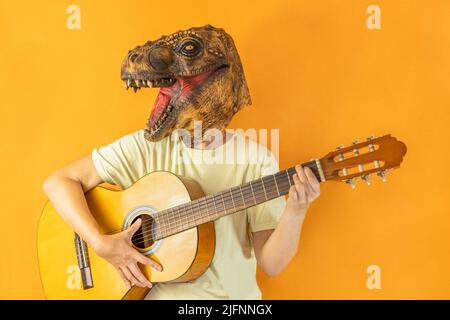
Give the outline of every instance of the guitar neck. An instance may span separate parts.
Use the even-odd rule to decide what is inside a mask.
[[[167,209],[159,212],[153,217],[156,221],[157,228],[154,232],[154,239],[158,240],[169,236],[192,228],[204,223],[210,222],[227,215],[235,213],[265,202],[285,195],[289,192],[289,188],[294,184],[293,176],[295,173],[295,166],[275,174],[269,175],[253,181],[196,199],[190,202]],[[325,180],[322,173],[319,160],[312,160],[301,165],[311,168],[317,179],[321,182]]]

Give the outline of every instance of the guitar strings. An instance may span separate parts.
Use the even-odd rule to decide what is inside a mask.
[[[191,203],[180,205],[176,212],[170,208],[168,213],[162,211],[157,214],[166,213],[166,214],[160,216],[164,219],[159,223],[171,234],[190,229],[189,224],[194,223],[193,227],[200,224],[213,220],[209,211],[209,205],[214,201],[215,203],[215,194],[213,194],[194,200],[199,209],[200,215],[198,215],[192,220],[192,215],[195,209]],[[225,193],[226,202],[229,206],[231,198],[233,205],[233,209],[226,210],[226,207],[218,212],[219,216],[224,214],[230,214],[258,204],[256,200],[256,195],[262,195],[263,191],[265,195],[261,202],[273,199],[268,199],[265,190],[259,190],[255,196],[254,192],[255,188],[253,188],[254,202],[253,204],[248,206],[244,198],[244,193],[247,197],[250,193],[248,188],[253,186],[248,183],[242,186],[234,187],[222,192],[222,197]],[[281,171],[273,175],[263,177],[261,180],[264,184],[264,186],[260,183],[254,187],[264,187],[268,182],[274,184],[279,188],[285,188],[284,182],[289,182],[289,187],[281,193],[286,194],[291,185],[289,176],[286,172],[295,173],[295,168],[291,168],[284,171],[288,179],[283,180],[279,183],[279,179],[283,171]],[[153,241],[155,232],[151,229],[150,233],[143,230],[139,236],[133,238],[135,244],[140,244],[147,241]],[[241,188],[242,200],[243,207],[235,206],[234,201],[233,193],[237,188]],[[175,221],[171,221],[165,217],[172,213],[173,214],[175,213]],[[204,217],[202,211],[206,208],[207,217]],[[281,196],[279,189],[274,198]],[[188,212],[187,208],[189,208],[192,213]],[[136,242],[136,241],[144,239],[144,241]],[[254,183],[259,180],[256,180],[251,182]],[[216,207],[214,211],[218,211]],[[151,220],[147,223],[151,224]],[[178,230],[181,226],[182,230]],[[269,181],[263,181],[269,179]],[[202,221],[206,218],[206,221]],[[187,221],[182,221],[187,219]]]
[[[160,216],[163,220],[159,221],[160,229],[158,233],[165,232],[170,235],[182,231],[189,229],[189,224],[198,225],[198,222],[207,219],[204,223],[213,220],[211,217],[217,215],[230,214],[286,194],[291,185],[290,178],[291,173],[295,172],[295,168],[291,168],[262,178],[243,185],[242,186],[234,187],[219,193],[206,196],[185,204],[159,212],[155,216],[156,221]],[[147,231],[143,230],[138,236],[132,238],[135,244],[141,244],[147,241],[152,241],[156,238],[154,230]],[[283,192],[277,192],[274,197],[267,198],[265,187],[272,188],[276,186],[279,189],[283,189]],[[238,188],[241,194],[243,207],[235,205],[233,194]],[[222,196],[223,200],[218,199],[218,203],[223,202],[223,209],[217,210],[216,201],[217,194]],[[253,203],[248,206],[244,198],[253,195]],[[214,203],[216,214],[210,214],[209,206]],[[152,225],[152,221],[148,221],[142,224],[144,228]],[[192,216],[196,210],[197,215],[192,220]],[[232,202],[234,208],[227,209]],[[196,203],[198,210],[193,207]],[[207,216],[202,215],[204,210]],[[284,184],[289,183],[289,188]],[[175,221],[170,221],[172,216]],[[180,227],[184,229],[178,231]],[[279,181],[280,177],[284,180]],[[258,180],[258,184],[254,185]]]
[[[154,217],[162,232],[166,231],[170,232],[174,230],[192,223],[209,218],[214,215],[212,215],[205,217],[202,213],[204,210],[209,215],[209,206],[215,202],[216,194],[212,194],[178,206],[167,210],[158,212]],[[226,212],[231,212],[232,209],[226,210],[226,208],[233,202],[232,195],[228,190],[223,193],[223,205],[220,206],[224,209],[216,210],[219,216]],[[143,230],[140,234],[143,236],[133,237],[133,240],[136,241],[144,239],[144,241],[152,241],[154,232]],[[247,189],[251,186],[245,186],[245,190],[243,187],[243,194],[248,197],[250,193]],[[148,221],[142,226],[151,228],[152,222]],[[218,202],[222,203],[222,200],[217,199]],[[263,194],[260,190],[258,194]],[[199,208],[195,209],[195,204]],[[150,233],[150,237],[145,237]],[[139,244],[143,242],[133,242]]]
[[[275,177],[272,176],[263,180],[259,183],[248,184],[241,187],[232,189],[227,192],[220,194],[220,197],[212,196],[202,199],[197,203],[198,211],[195,207],[195,203],[187,208],[188,210],[178,210],[175,212],[170,212],[167,220],[163,214],[163,217],[161,232],[165,232],[172,233],[185,226],[197,221],[206,219],[210,221],[211,217],[220,216],[252,206],[275,197],[281,196],[284,191],[284,180],[279,181],[279,175],[276,182],[274,181]],[[279,193],[273,194],[276,184],[278,184],[279,188],[283,188],[283,192]],[[198,213],[196,219],[192,219],[195,209]],[[214,205],[213,214],[209,213]],[[237,192],[241,196],[236,196]],[[273,190],[271,195],[270,189]]]
[[[255,205],[259,203],[259,197],[263,201],[269,200],[264,189],[265,184],[269,188],[278,184],[281,188],[286,181],[277,182],[282,172],[276,174],[264,177],[241,186],[231,188],[227,190],[206,196],[184,204],[159,212],[154,216],[155,220],[162,218],[158,224],[160,225],[160,230],[171,233],[181,227],[186,227],[185,230],[189,229],[186,225],[199,222],[206,218],[210,221],[212,215],[209,212],[209,206],[214,203],[215,210],[220,217],[223,213],[228,214],[242,210],[247,207],[244,198],[253,195],[254,201],[251,206]],[[141,228],[148,228],[153,230],[142,230],[138,235],[132,237],[133,243],[137,245],[150,241],[154,241],[155,235],[152,225],[152,221],[143,222]],[[239,188],[242,195],[242,203],[244,207],[235,207],[233,192]],[[214,199],[221,194],[222,201],[218,198],[218,202],[223,202],[223,209],[218,210]],[[227,209],[232,202],[233,204],[233,209]],[[207,218],[202,213],[206,208]],[[197,215],[192,219],[193,214],[200,212],[200,215]],[[195,203],[199,209],[194,211]],[[285,170],[285,174],[288,178],[288,170]],[[172,216],[175,221],[170,221]],[[259,183],[252,187],[255,182]],[[272,182],[273,186],[267,184]],[[281,194],[277,194],[276,197],[281,196]],[[270,181],[263,181],[266,180],[270,179]]]
[[[189,229],[189,224],[194,223],[193,227],[199,224],[198,222],[208,218],[203,223],[211,221],[211,216],[209,212],[209,206],[215,201],[215,197],[220,193],[223,198],[224,205],[223,210],[216,210],[220,216],[224,214],[230,214],[258,204],[256,200],[260,195],[263,202],[273,199],[268,199],[266,194],[265,185],[269,188],[275,185],[279,188],[285,188],[284,182],[289,182],[289,187],[281,193],[286,194],[291,185],[289,173],[295,173],[295,168],[288,169],[259,179],[251,182],[239,187],[234,187],[216,194],[209,195],[181,205],[176,207],[161,211],[156,214],[164,219],[159,223],[161,226],[160,230],[165,231],[171,235]],[[241,188],[242,197],[250,195],[249,187],[253,189],[251,193],[254,197],[254,203],[248,207],[243,197],[242,203],[244,207],[235,206],[234,201],[233,192],[239,188]],[[133,236],[134,244],[141,244],[147,241],[153,241],[155,233],[154,230],[147,231],[143,230],[137,237]],[[287,178],[281,177],[286,180],[278,181],[283,172]],[[151,220],[146,223],[143,223],[143,227],[151,225]],[[206,208],[207,217],[204,217],[202,212]],[[278,191],[274,198],[278,197],[283,195]],[[233,209],[225,209],[232,203],[233,203]],[[191,218],[195,211],[201,214]],[[174,221],[170,221],[170,213],[174,217]],[[194,210],[194,204],[197,204],[198,210]],[[272,186],[266,185],[269,183],[273,184]],[[255,188],[261,189],[255,192]],[[258,181],[259,184],[252,186]],[[184,229],[178,231],[180,227]],[[177,211],[173,210],[177,207]],[[137,241],[143,239],[145,241]],[[169,235],[164,235],[163,238]],[[262,197],[264,192],[264,199]],[[191,213],[187,210],[190,209]]]
[[[154,221],[161,215],[162,221],[159,223],[160,227],[159,232],[167,233],[162,238],[178,232],[178,228],[182,227],[182,231],[189,229],[189,224],[194,223],[193,227],[197,226],[197,221],[201,221],[207,218],[207,221],[211,221],[211,216],[226,214],[242,210],[247,207],[244,198],[244,193],[248,196],[248,187],[254,187],[250,184],[238,187],[234,187],[219,193],[222,199],[223,205],[223,210],[217,210],[215,201],[216,195],[209,195],[182,205],[164,210],[156,213]],[[243,208],[236,208],[234,201],[233,190],[239,188],[241,193],[244,206]],[[145,236],[149,234],[143,229],[138,237],[132,237],[135,241],[143,239],[146,241]],[[209,206],[212,202],[214,203],[215,211],[214,215],[209,214]],[[152,221],[147,222],[143,221],[141,228],[144,227],[152,226]],[[153,240],[155,232],[152,229],[149,235],[149,239]],[[278,184],[277,179],[278,179],[277,174],[272,175],[275,184]],[[315,164],[313,160],[302,165],[303,166],[308,166],[311,164]],[[252,190],[253,197],[255,202],[252,206],[257,204],[254,190]],[[230,203],[233,203],[233,209],[226,210]],[[206,209],[207,216],[203,218],[202,210]],[[263,189],[265,188],[264,176],[261,180]],[[194,204],[197,204],[198,210],[194,210]],[[294,168],[290,168],[284,171],[287,172]],[[198,215],[192,219],[192,215],[196,214]],[[269,200],[266,194],[265,195],[265,200]],[[319,178],[316,172],[313,173]],[[175,221],[170,221],[172,217]],[[313,167],[310,169],[318,169]],[[259,191],[258,195],[262,193]],[[187,210],[190,209],[191,213]],[[257,184],[255,187],[259,187]]]
[[[277,187],[278,193],[275,198],[282,195],[278,189],[285,188],[284,183],[289,182],[289,187],[292,185],[290,181],[290,175],[295,173],[295,168],[294,167],[278,172],[275,174],[263,177],[240,186],[233,187],[227,190],[206,196],[181,205],[158,212],[154,215],[155,221],[160,217],[163,219],[159,222],[160,228],[156,233],[152,227],[152,221],[142,222],[141,228],[151,227],[150,231],[142,230],[137,236],[133,236],[134,244],[141,244],[150,241],[159,240],[154,235],[163,232],[168,233],[161,238],[189,229],[189,224],[194,223],[193,228],[206,218],[208,220],[201,223],[203,223],[214,220],[213,216],[220,216],[233,213],[258,204],[257,198],[264,193],[264,197],[261,202],[272,200],[267,198],[265,187],[270,188]],[[236,207],[233,194],[238,188],[241,194],[243,207],[238,206]],[[244,197],[247,197],[252,194],[255,202],[248,207]],[[223,209],[217,211],[216,198],[219,194],[223,200],[218,199],[218,202],[223,202]],[[213,202],[217,213],[213,214],[209,213],[209,207]],[[303,164],[303,166],[308,166],[315,163],[313,161]],[[233,204],[233,209],[227,209],[232,202]],[[203,209],[208,216],[203,216]],[[289,190],[286,190],[281,193],[286,194]],[[198,210],[193,207],[196,203]],[[197,213],[193,220],[192,216]],[[117,232],[111,232],[107,234],[112,234]],[[170,221],[172,217],[175,221]],[[278,181],[281,178],[285,180]],[[269,182],[272,186],[268,186]],[[181,226],[182,230],[178,230]],[[120,232],[123,230],[115,230]],[[250,192],[249,188],[253,189]]]
[[[224,197],[224,206],[222,205],[223,209],[215,210],[216,214],[210,214],[210,210],[209,207],[212,206],[215,201],[215,195],[209,195],[200,199],[193,204],[192,202],[182,205],[176,210],[171,210],[163,215],[155,216],[155,220],[160,227],[160,232],[148,231],[143,230],[138,237],[133,237],[134,244],[140,244],[143,242],[135,242],[139,240],[148,241],[153,241],[154,234],[167,232],[168,233],[175,233],[189,229],[189,225],[193,223],[196,225],[201,221],[204,223],[209,221],[214,220],[213,216],[222,216],[223,214],[235,212],[251,207],[244,204],[244,207],[234,206],[233,209],[225,209],[233,202],[234,202],[232,194],[228,192]],[[251,194],[247,189],[251,187],[246,185],[246,189],[242,189],[243,196],[247,196]],[[152,221],[148,221],[144,227],[146,226],[151,228]],[[194,209],[194,204],[197,204],[198,209]],[[257,200],[251,206],[258,204]],[[180,227],[185,229],[177,231]],[[259,195],[263,194],[260,190],[258,194]],[[208,215],[204,217],[203,212]],[[158,222],[159,218],[163,219]],[[173,217],[174,221],[170,221]]]
[[[161,221],[160,223],[161,229],[165,229],[166,232],[170,235],[183,231],[190,229],[188,224],[194,224],[194,226],[203,223],[210,221],[212,215],[205,217],[200,213],[200,215],[194,217],[194,219],[189,219],[189,212],[186,210],[180,211],[179,220],[167,223],[167,221]],[[153,242],[154,240],[158,240],[153,230],[149,231],[143,230],[139,236],[133,238],[133,242],[135,245],[144,244],[148,241]],[[242,210],[249,207],[244,206],[243,208],[238,207],[228,210],[222,210],[218,212],[220,216],[224,213],[229,214]],[[202,199],[204,203],[198,204],[202,206],[207,205],[212,203],[211,199],[205,200],[207,199]],[[228,195],[225,201],[228,205],[231,204],[231,195]],[[209,210],[208,207],[203,207],[203,209],[200,209],[196,212],[200,212],[206,209],[206,213],[209,214]],[[257,205],[259,203],[255,201],[251,206]],[[259,191],[258,196],[262,196],[263,192]],[[194,212],[192,207],[190,211]],[[204,221],[206,217],[208,221]],[[181,226],[182,230],[178,230]],[[187,219],[186,221],[181,221]]]
[[[201,223],[197,222],[207,219],[204,223],[215,220],[214,216],[221,216],[237,212],[258,204],[256,199],[264,193],[264,198],[262,202],[272,200],[267,198],[265,187],[267,182],[274,184],[279,188],[287,180],[283,180],[278,184],[279,175],[282,171],[275,174],[263,177],[257,180],[249,182],[241,186],[236,186],[224,191],[209,195],[203,197],[180,205],[157,212],[153,217],[156,221],[159,228],[156,232],[152,227],[152,221],[142,221],[141,231],[137,236],[133,236],[134,244],[142,244],[148,241],[153,241],[190,229],[190,224],[194,224],[192,228]],[[236,189],[240,189],[243,207],[236,207],[233,194]],[[248,207],[244,197],[250,196],[251,193],[254,199],[254,203]],[[311,161],[301,166],[309,166],[313,163],[313,171],[317,178],[320,178],[316,172],[315,162]],[[217,210],[216,201],[216,197],[220,195],[222,200],[217,199],[217,201],[223,203],[223,209]],[[294,167],[284,170],[288,175],[289,188],[292,185],[289,177],[289,171],[295,171]],[[209,208],[210,204],[214,204],[215,213],[209,214]],[[162,237],[156,237],[157,233],[162,233]],[[227,209],[232,202],[233,209]],[[206,217],[203,216],[203,210],[206,210]],[[198,210],[193,207],[197,204]],[[146,228],[152,229],[148,231],[144,230]],[[270,181],[264,181],[264,179],[270,179]],[[113,231],[107,234],[117,233]],[[163,219],[158,222],[158,218]],[[123,230],[116,230],[115,231],[120,232]],[[281,196],[278,189],[279,195],[275,197]],[[258,181],[258,184],[252,185]],[[252,189],[250,194],[249,188]],[[256,188],[260,189],[255,192]],[[172,217],[174,221],[171,221]]]

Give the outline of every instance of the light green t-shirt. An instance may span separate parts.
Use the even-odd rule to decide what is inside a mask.
[[[213,193],[278,172],[278,164],[272,153],[240,132],[234,133],[233,137],[217,148],[204,150],[189,148],[176,133],[158,142],[150,142],[144,138],[144,131],[140,130],[123,137],[106,146],[94,149],[92,153],[93,162],[100,177],[106,182],[127,188],[144,175],[159,170],[167,171],[196,180],[206,194]],[[252,244],[251,232],[273,229],[276,227],[285,206],[285,199],[281,197],[234,214],[223,217],[215,221],[216,241],[215,255],[211,264],[205,273],[197,279],[188,283],[156,284],[146,299],[261,299],[261,293],[256,281],[256,259]]]

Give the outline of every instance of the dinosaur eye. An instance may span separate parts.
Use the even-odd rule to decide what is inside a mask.
[[[193,38],[189,38],[184,40],[180,43],[178,47],[178,51],[182,54],[189,57],[193,57],[200,53],[202,46],[199,40]]]

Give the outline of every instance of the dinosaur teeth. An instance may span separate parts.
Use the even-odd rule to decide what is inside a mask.
[[[135,92],[143,87],[147,87],[151,88],[156,87],[162,87],[169,86],[173,85],[176,81],[176,79],[172,78],[162,78],[158,79],[149,80],[143,79],[129,79],[123,80],[124,82],[125,89],[128,90],[129,88],[133,88],[134,92]]]

